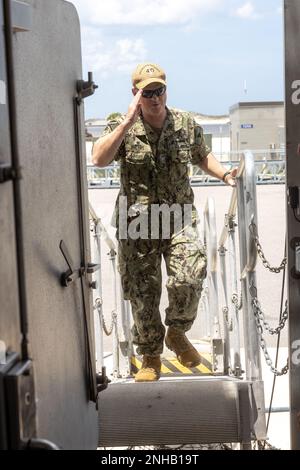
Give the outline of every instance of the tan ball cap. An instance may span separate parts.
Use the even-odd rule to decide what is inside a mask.
[[[135,88],[140,89],[144,88],[150,84],[155,83],[166,85],[166,75],[164,71],[161,67],[156,64],[150,63],[137,64],[138,65],[132,75],[132,83]]]

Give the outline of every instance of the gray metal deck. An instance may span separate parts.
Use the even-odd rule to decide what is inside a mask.
[[[182,378],[162,379],[158,382],[146,383],[136,383],[132,380],[127,380],[114,383],[109,386],[107,390],[100,394],[99,403],[99,447],[122,447],[126,446],[200,444],[239,442],[245,444],[250,443],[252,429],[250,416],[255,416],[256,412],[251,407],[251,401],[252,388],[251,383],[225,377],[204,378],[199,376]]]

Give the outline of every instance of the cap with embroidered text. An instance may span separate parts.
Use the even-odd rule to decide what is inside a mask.
[[[166,85],[166,75],[164,71],[161,67],[156,64],[152,63],[143,63],[138,65],[132,75],[132,85],[138,89],[142,89],[153,83],[161,84]]]

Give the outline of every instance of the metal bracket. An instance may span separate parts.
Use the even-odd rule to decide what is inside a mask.
[[[213,370],[215,374],[224,374],[224,344],[222,339],[220,338],[214,338],[211,340],[212,360],[213,366]]]
[[[2,404],[0,425],[2,437],[0,440],[0,449],[18,450],[24,448],[29,440],[36,437],[36,403],[34,381],[33,366],[32,361],[20,361],[18,353],[11,353],[7,355],[6,364],[0,367],[0,395]]]
[[[97,374],[96,383],[97,381],[97,392],[98,394],[107,389],[108,385],[111,381],[107,376],[106,373],[106,367],[102,367],[102,372],[101,374]]]
[[[96,89],[99,87],[94,83],[93,78],[93,74],[92,72],[88,72],[88,81],[80,80],[77,81],[77,91],[78,95],[77,99],[78,103],[80,103],[86,98],[94,94]]]
[[[60,245],[60,250],[69,268],[68,271],[64,272],[61,276],[61,285],[64,287],[68,287],[72,283],[86,274],[92,274],[100,269],[100,265],[96,264],[89,263],[86,267],[81,267],[76,270],[73,268],[74,264],[72,259],[66,246],[63,240],[61,240]]]
[[[15,180],[20,179],[21,179],[21,170],[19,169],[14,169],[11,165],[7,164],[0,164],[0,184],[2,184],[6,182]]]

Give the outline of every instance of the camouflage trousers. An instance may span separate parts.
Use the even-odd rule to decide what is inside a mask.
[[[162,354],[165,329],[161,319],[159,308],[162,289],[161,261],[163,256],[168,277],[167,286],[169,304],[165,316],[165,325],[174,327],[185,332],[190,329],[195,319],[202,290],[202,285],[205,278],[207,261],[205,249],[199,239],[197,224],[193,224],[174,234],[168,239],[152,240],[134,239],[119,240],[118,264],[125,300],[129,300],[131,304],[134,323],[133,330],[133,341],[137,346],[137,354],[157,355]]]

